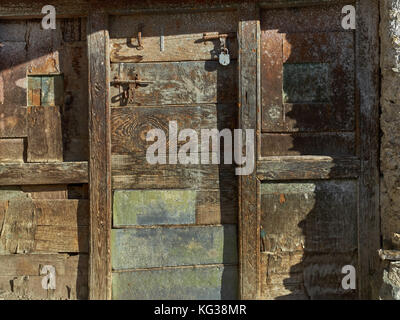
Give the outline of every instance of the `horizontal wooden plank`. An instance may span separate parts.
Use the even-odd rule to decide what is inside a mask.
[[[237,108],[234,104],[216,104],[212,105],[183,106],[163,107],[128,107],[112,108],[111,113],[112,154],[127,154],[132,153],[145,155],[147,148],[155,142],[146,140],[148,132],[153,129],[161,129],[165,133],[167,146],[169,144],[169,127],[170,121],[176,121],[178,133],[182,130],[189,128],[195,130],[197,134],[199,143],[201,142],[201,129],[216,129],[221,130],[227,128],[232,130],[236,128]],[[178,141],[178,148],[187,141]],[[200,152],[200,149],[195,152]]]
[[[270,156],[281,156],[304,155],[333,156],[342,156],[347,157],[356,156],[358,153],[356,147],[356,139],[355,134],[351,132],[345,133],[341,133],[273,133],[275,134],[265,133],[261,135],[261,156],[265,157]]]
[[[88,226],[89,224],[89,200],[74,200],[70,199],[66,200],[39,200],[37,199],[33,201],[36,219],[37,219],[37,225],[42,226],[61,226],[65,227]]]
[[[88,227],[89,221],[88,200],[35,200],[27,197],[18,199],[5,200],[6,204],[3,208],[3,222],[1,225],[0,248],[0,252],[11,253],[22,253],[45,252],[51,253],[58,252],[88,252]]]
[[[237,234],[235,225],[226,225],[222,226],[213,226],[165,227],[133,228],[125,229],[112,229],[112,266],[114,270],[174,266],[205,264],[219,264],[224,263],[233,264],[237,263]]]
[[[173,190],[117,190],[114,192],[113,221],[114,226],[139,225],[184,224],[196,224],[200,225],[219,224],[237,224],[237,190],[233,186],[230,190],[191,190],[187,189]]]
[[[62,162],[60,163],[28,163],[18,164],[14,163],[0,164],[0,185],[28,185],[51,184],[88,183],[88,162]]]
[[[21,190],[26,193],[33,199],[45,199],[49,200],[50,199],[54,200],[58,199],[68,199],[68,192],[67,185],[23,185],[22,187],[21,185]]]
[[[277,0],[275,1],[263,1],[260,5],[270,9],[261,10],[261,30],[266,29],[275,29],[282,33],[289,32],[311,32],[346,31],[341,27],[342,16],[341,11],[344,5],[342,0],[301,0],[291,1]],[[313,2],[319,4],[319,5],[309,6],[305,6],[305,4],[312,4]],[[302,8],[297,10],[288,7],[300,7]],[[346,5],[354,1],[345,1]],[[341,4],[334,3],[336,2],[342,2]],[[276,10],[272,8],[276,6]],[[303,18],[307,16],[307,20]],[[291,24],[287,22],[291,20]],[[309,23],[309,21],[313,21],[313,23]],[[320,5],[325,3],[327,5]]]
[[[43,14],[41,11],[45,3],[42,1],[33,1],[20,0],[18,1],[5,1],[2,5],[0,9],[0,15],[4,18],[21,18],[21,17],[26,19],[31,18],[43,18]],[[56,4],[57,6],[57,17],[74,16],[87,16],[89,7],[88,1],[76,0],[71,1],[62,1]]]
[[[192,2],[191,10],[184,12],[179,12],[184,4],[179,2],[179,10],[174,12],[162,12],[162,10],[150,13],[142,12],[129,15],[115,15],[110,16],[109,28],[110,38],[131,38],[137,36],[138,28],[140,25],[142,28],[142,36],[144,40],[147,37],[159,37],[162,33],[164,36],[179,35],[186,35],[207,33],[212,32],[225,33],[237,31],[238,14],[238,10],[199,10],[200,3],[195,3],[196,9],[195,11]],[[164,3],[163,2],[162,7],[174,5]],[[155,5],[154,3],[150,9],[154,9]],[[157,49],[161,48],[158,44]]]
[[[23,138],[5,139],[1,139],[0,137],[0,162],[24,162],[25,146],[25,141]]]
[[[196,192],[192,190],[115,190],[113,200],[113,226],[151,225],[174,224],[194,224],[196,220]]]
[[[169,35],[165,36],[163,40],[160,40],[160,36],[144,37],[142,39],[143,50],[138,50],[138,41],[136,37],[131,38],[115,39],[110,39],[110,58],[112,63],[123,62],[129,62],[133,63],[142,62],[167,62],[190,61],[217,60],[221,51],[219,39],[211,40],[202,40],[204,34]],[[237,59],[237,45],[236,36],[234,33],[232,38],[228,38],[227,43],[227,47],[229,51],[230,59]],[[161,41],[163,41],[163,50],[160,49]]]
[[[358,200],[358,191],[357,180],[318,180],[316,181],[292,182],[274,182],[261,184],[261,225],[265,233],[263,239],[265,251],[274,252],[278,251],[283,252],[303,250],[307,252],[352,252],[358,248],[357,238]]]
[[[126,93],[128,89],[127,85],[114,87],[113,84],[110,88],[111,102],[111,106],[140,105],[152,106],[205,103],[236,103],[237,99],[237,81],[232,80],[237,78],[237,65],[234,60],[227,66],[222,66],[216,61],[202,61],[198,62],[176,62],[154,63],[125,63],[111,64],[111,75],[110,79],[118,78],[123,80],[134,79],[136,74],[138,74],[139,79],[153,82],[147,85],[139,85],[135,90],[130,100]]]
[[[339,158],[310,156],[293,156],[291,157],[272,157],[264,158],[257,162],[257,177],[261,180],[292,180],[315,179],[346,178],[356,178],[360,176],[360,160],[356,158]]]
[[[236,266],[211,266],[203,267],[195,266],[197,267],[171,268],[160,270],[145,270],[113,273],[113,299],[122,300],[163,300],[167,299],[188,300],[226,300],[234,300],[238,298],[238,271]]]
[[[260,265],[261,273],[261,295],[263,299],[296,300],[323,299],[357,299],[357,290],[347,290],[343,289],[341,284],[343,277],[341,270],[346,265],[357,265],[357,252],[351,252],[340,254],[317,254],[313,255],[307,254],[302,251],[297,251],[288,253],[261,253]]]
[[[83,253],[87,253],[89,244],[89,227],[87,226],[70,227],[58,226],[40,226],[38,225],[34,236],[35,248],[35,252],[55,253],[61,252],[74,253],[78,252]]]
[[[203,164],[149,164],[145,158],[126,155],[112,155],[112,189],[182,189],[184,188],[200,190],[232,190],[237,184],[237,176],[235,176],[235,169],[233,165]]]
[[[70,274],[78,274],[87,275],[87,255],[75,255],[71,256],[67,254],[18,254],[16,255],[0,255],[0,267],[2,276],[32,276],[39,275],[40,267],[46,265],[51,265],[55,268],[57,277]]]
[[[88,255],[83,254],[71,256],[64,254],[19,254],[17,255],[0,255],[0,268],[2,271],[0,277],[0,298],[5,300],[12,299],[87,299],[88,290],[87,285]],[[56,286],[55,290],[47,290],[42,287],[42,281],[45,276],[39,273],[46,264],[55,268],[55,273]]]

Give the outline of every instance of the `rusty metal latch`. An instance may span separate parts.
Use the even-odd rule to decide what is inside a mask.
[[[124,89],[123,93],[123,97],[126,99],[128,104],[132,104],[134,103],[135,91],[139,86],[146,86],[155,82],[151,81],[143,80],[140,80],[138,74],[135,74],[135,79],[120,79],[116,76],[112,82],[111,80],[111,85],[116,86],[114,87],[123,86]]]
[[[138,41],[138,46],[135,48],[138,50],[142,50],[144,49],[142,41],[142,34],[143,28],[143,24],[140,24],[138,27],[138,33],[137,37]]]
[[[220,52],[218,58],[220,64],[224,66],[226,66],[230,64],[230,58],[229,51],[226,44],[227,42],[227,38],[232,37],[236,36],[235,35],[234,33],[218,34],[212,34],[204,33],[203,36],[203,41],[219,39],[220,43]]]

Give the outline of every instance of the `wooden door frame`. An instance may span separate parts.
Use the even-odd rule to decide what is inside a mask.
[[[260,147],[261,120],[260,91],[260,23],[259,16],[261,8],[283,8],[314,5],[342,3],[344,1],[301,0],[290,3],[286,1],[279,0],[272,2],[264,2],[256,3],[253,12],[247,6],[248,14],[239,24],[239,118],[239,129],[254,129],[256,133],[255,171],[252,175],[240,177],[239,190],[239,258],[240,272],[239,279],[241,299],[261,299],[261,284],[262,278],[260,262],[260,218],[261,214],[260,187],[262,181],[273,180],[292,180],[342,178],[358,178],[359,184],[358,242],[359,267],[357,275],[359,295],[360,299],[371,299],[373,292],[373,282],[370,275],[379,270],[379,258],[377,252],[380,247],[379,194],[379,171],[378,167],[379,137],[379,5],[377,0],[357,0],[352,2],[357,4],[356,53],[356,99],[360,109],[359,126],[360,160],[339,160],[314,157],[305,163],[300,159],[274,160],[261,157]]]
[[[90,152],[89,161],[90,224],[89,263],[88,281],[89,289],[89,299],[96,300],[102,300],[111,299],[111,264],[110,245],[112,213],[111,170],[111,142],[109,89],[110,79],[108,13],[101,9],[101,4],[92,3],[89,11],[87,44],[88,48],[89,116],[89,148]]]

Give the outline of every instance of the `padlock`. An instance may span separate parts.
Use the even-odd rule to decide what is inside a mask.
[[[230,57],[229,52],[227,48],[224,48],[219,55],[219,63],[224,66],[226,66],[230,64]]]

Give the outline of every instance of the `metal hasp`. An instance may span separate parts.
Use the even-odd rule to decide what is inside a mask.
[[[138,38],[138,46],[135,48],[138,50],[142,50],[144,49],[142,41],[142,34],[143,28],[143,24],[139,24],[138,29],[137,40]]]
[[[154,82],[152,81],[140,80],[138,74],[135,74],[135,79],[120,79],[116,76],[112,82],[111,80],[111,85],[115,86],[115,87],[119,86],[123,86],[124,89],[123,94],[124,99],[126,100],[128,104],[132,104],[134,103],[135,91],[139,86],[146,86]]]
[[[232,37],[236,36],[235,35],[234,33],[218,34],[212,34],[204,33],[203,36],[203,41],[219,39],[220,40],[220,44],[219,63],[224,66],[226,66],[230,64],[230,58],[229,51],[226,44],[227,40],[227,38]]]

